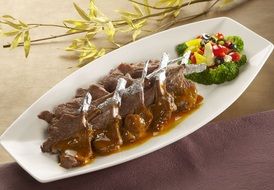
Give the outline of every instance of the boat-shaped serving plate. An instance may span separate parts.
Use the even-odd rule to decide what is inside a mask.
[[[233,103],[245,90],[254,79],[266,61],[273,49],[273,44],[239,23],[229,18],[220,17],[181,26],[144,38],[120,48],[104,56],[81,68],[67,77],[56,85],[34,103],[9,127],[1,137],[1,144],[18,163],[24,169],[32,176],[40,182],[48,182],[91,172],[119,164],[140,157],[157,150],[174,142],[186,136],[195,131],[210,121],[221,113]],[[58,165],[56,156],[47,154],[41,152],[40,146],[45,139],[44,133],[47,125],[44,121],[38,119],[37,116],[42,110],[52,110],[56,105],[71,100],[77,88],[82,87],[88,87],[91,83],[95,82],[100,78],[108,74],[108,72],[122,62],[133,62],[144,61],[150,58],[155,59],[160,59],[163,52],[168,52],[171,58],[176,58],[175,47],[177,44],[188,40],[202,33],[207,33],[210,34],[220,32],[226,35],[238,35],[242,37],[245,43],[245,52],[248,58],[248,64],[242,67],[239,75],[235,80],[219,85],[213,85],[207,86],[201,85],[197,85],[199,92],[204,98],[203,105],[169,132],[152,138],[139,146],[106,156],[97,158],[90,164],[82,167],[71,169],[64,169]]]

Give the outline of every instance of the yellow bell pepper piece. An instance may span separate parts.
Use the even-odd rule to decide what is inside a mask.
[[[200,47],[200,42],[201,44],[202,39],[195,39],[191,40],[184,43],[189,47],[193,46]]]
[[[195,46],[191,46],[189,47],[184,51],[188,51],[188,50],[192,52],[193,53],[198,51],[199,49],[199,47]]]
[[[206,63],[206,57],[196,52],[194,52],[194,54],[196,61],[197,64]]]

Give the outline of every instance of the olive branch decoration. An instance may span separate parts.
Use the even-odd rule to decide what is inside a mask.
[[[207,13],[217,4],[224,5],[231,2],[233,0],[159,0],[152,4],[147,0],[138,1],[134,0],[126,0],[131,3],[133,11],[117,10],[117,12],[120,16],[120,19],[112,19],[105,15],[95,4],[95,0],[90,0],[87,11],[84,10],[75,3],[73,4],[75,9],[79,15],[78,19],[65,19],[62,24],[55,24],[27,23],[8,15],[4,15],[0,17],[0,36],[5,37],[12,37],[13,39],[10,43],[3,46],[3,48],[9,48],[13,49],[20,46],[24,46],[25,57],[28,57],[31,46],[37,42],[49,40],[77,34],[82,34],[82,36],[73,40],[72,41],[70,46],[66,48],[67,51],[76,52],[79,58],[79,67],[109,52],[137,39],[171,27],[175,24],[198,17]],[[56,27],[66,29],[65,33],[44,38],[32,39],[30,35],[31,31],[40,27]],[[212,3],[207,9],[200,13],[189,16],[184,16],[182,9],[185,7],[204,2]],[[106,37],[104,38],[110,45],[110,47],[100,47],[96,44],[95,40],[97,36],[102,34]],[[125,43],[121,43],[116,40],[116,37],[118,33],[125,35],[131,34],[131,40]],[[157,24],[157,30],[150,30],[148,26],[152,23]]]

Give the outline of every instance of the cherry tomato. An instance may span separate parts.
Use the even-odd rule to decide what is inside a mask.
[[[191,55],[190,57],[191,63],[196,64],[196,59],[194,55]]]
[[[228,52],[229,51],[228,48],[224,47],[226,46],[219,45],[215,45],[214,44],[213,49],[214,56],[219,57],[224,57]]]
[[[240,53],[236,52],[231,52],[229,55],[232,57],[232,61],[239,61],[241,57]]]
[[[220,40],[224,39],[224,35],[222,33],[218,33],[217,32],[216,37]]]

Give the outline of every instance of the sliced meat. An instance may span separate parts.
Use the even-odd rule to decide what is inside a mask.
[[[152,123],[150,127],[152,131],[157,133],[163,129],[171,118],[172,114],[177,108],[174,102],[174,99],[172,95],[166,91],[166,69],[169,59],[168,54],[164,53],[159,67],[164,69],[163,71],[156,75],[156,80],[154,84],[155,100],[153,104],[151,106],[151,111],[153,115],[153,119]]]
[[[124,122],[124,124],[122,128],[121,127],[122,131],[123,140],[127,143],[131,143],[145,136],[148,128],[152,121],[153,117],[152,113],[148,110],[144,103],[144,83],[148,68],[148,62],[146,62],[146,63],[143,67],[141,79],[135,80],[131,87],[125,90],[123,95],[122,98],[120,110],[121,117],[125,117]]]
[[[92,98],[93,101],[104,96],[108,95],[109,93],[109,92],[105,90],[103,86],[98,84],[94,84],[90,85],[88,89],[85,89],[81,88],[77,89],[75,97],[77,98],[82,97],[84,97],[88,91],[91,94]]]
[[[59,152],[59,157],[60,165],[65,168],[70,168],[79,166],[84,165],[90,162],[93,157],[93,154],[91,146],[92,130],[86,130],[86,128],[79,131],[74,135],[70,138],[59,142],[58,143],[55,147],[56,149],[60,149]]]
[[[120,132],[121,120],[120,116],[115,116],[116,112],[118,112],[118,108],[114,108],[112,104],[100,112],[102,113],[98,115],[89,122],[93,125],[93,126],[95,137],[92,143],[94,149],[97,153],[102,154],[108,154],[115,151],[119,150],[123,142]]]
[[[139,93],[131,94],[127,93],[122,96],[122,103],[120,109],[120,114],[123,118],[124,117],[129,114],[133,114],[142,104],[142,96],[141,92],[137,92]]]
[[[91,160],[93,156],[93,154],[90,143],[93,136],[93,132],[90,125],[87,122],[84,114],[72,115],[64,114],[60,119],[55,121],[52,125],[49,126],[48,131],[48,137],[41,147],[42,152],[58,153],[61,166],[68,168],[74,167],[78,166],[83,165]],[[75,154],[68,154],[72,152]]]
[[[78,88],[80,89],[77,89],[75,96],[75,98],[77,98],[84,97],[88,91],[89,90],[82,88]]]
[[[44,120],[48,123],[51,124],[54,117],[55,117],[54,114],[48,111],[45,111],[41,112],[38,116],[38,118]]]
[[[123,127],[121,128],[123,140],[126,143],[131,143],[142,138],[146,136],[148,128],[152,121],[153,117],[152,113],[144,106],[143,106],[137,109],[134,114],[128,114],[125,118]]]
[[[91,130],[88,128],[91,128],[89,124],[87,123],[86,122],[82,115],[72,115],[64,114],[59,120],[55,119],[53,123],[48,128],[48,137],[46,141],[43,144],[41,148],[43,152],[57,152],[54,146],[59,142],[65,139],[68,139],[72,137],[78,132],[84,129],[86,129]]]
[[[95,138],[92,143],[95,151],[100,154],[108,154],[116,151],[120,149],[120,147],[123,143],[122,138],[120,133],[121,119],[119,118],[114,118],[103,128],[105,129],[98,129],[94,131],[96,131],[96,135]]]
[[[83,99],[82,97],[78,97],[80,98],[75,98],[71,101],[67,103],[58,105],[55,109],[54,107],[54,111],[53,111],[56,118],[60,118],[62,115],[66,114],[77,115],[79,114],[79,110],[81,106],[81,103]]]
[[[99,84],[103,85],[103,86],[106,90],[106,91],[110,92],[110,93],[114,91],[117,85],[117,82],[119,78],[122,78],[126,80],[127,82],[127,87],[130,86],[133,82],[133,80],[130,75],[124,75],[121,73],[114,73],[116,72],[112,73],[105,77],[101,80],[100,79]]]
[[[108,154],[115,151],[119,150],[121,144],[122,146],[123,142],[120,132],[120,128],[122,124],[122,120],[119,113],[119,106],[121,103],[121,93],[125,88],[126,84],[126,80],[122,79],[119,79],[115,88],[115,90],[112,97],[108,99],[103,103],[98,106],[101,112],[101,114],[100,114],[95,117],[90,121],[93,125],[93,128],[95,132],[95,138],[92,143],[95,151],[100,154]]]
[[[166,93],[162,93],[162,90],[159,90],[164,87],[158,83],[157,88],[156,86],[155,100],[154,104],[152,104],[150,108],[153,115],[153,120],[151,125],[150,128],[156,134],[162,130],[163,130],[167,123],[171,118],[173,112],[176,111],[177,108],[174,102],[174,98],[165,90],[163,91]]]
[[[198,94],[197,91],[195,84],[185,78],[183,72],[184,68],[181,66],[173,66],[168,68],[167,73],[167,77],[166,82],[167,90],[174,98],[175,103],[177,107],[177,111],[187,111],[195,107],[197,103]]]
[[[146,80],[145,83],[144,100],[144,102],[146,106],[148,106],[154,103],[155,97],[155,90],[154,85],[155,87],[155,80],[153,79],[149,80]]]
[[[90,93],[93,99],[93,100],[97,100],[97,99],[105,96],[109,94],[109,92],[105,90],[103,86],[101,85],[94,84],[90,86],[88,90]]]
[[[144,63],[142,62],[140,63],[132,63],[128,64],[126,63],[122,63],[115,69],[111,72],[122,73],[123,73],[123,75],[129,74],[132,78],[136,79],[141,77],[144,66]],[[159,65],[159,61],[157,60],[150,60],[148,68],[148,73],[150,73],[156,69]]]

